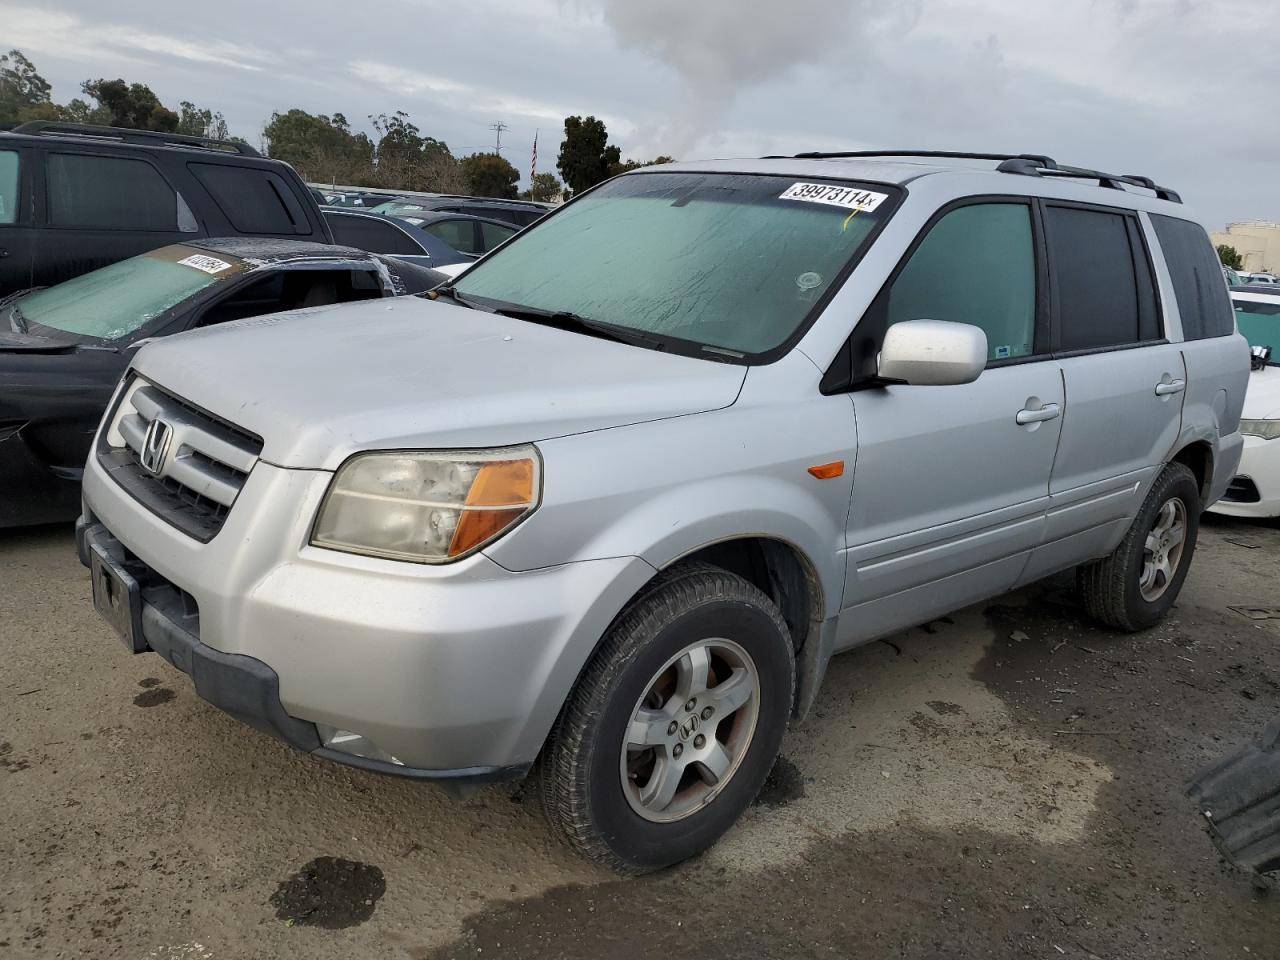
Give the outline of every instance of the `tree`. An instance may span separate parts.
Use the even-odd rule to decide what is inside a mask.
[[[153,131],[176,132],[180,119],[177,113],[164,107],[155,93],[146,84],[136,83],[129,84],[122,79],[109,80],[100,79],[83,82],[82,91],[97,101],[103,115],[102,120],[112,126]],[[96,120],[99,111],[94,111]]]
[[[1216,249],[1220,260],[1222,264],[1234,270],[1238,271],[1243,269],[1243,259],[1240,253],[1232,246],[1224,244],[1219,244]]]
[[[52,105],[50,84],[37,71],[33,63],[18,50],[14,49],[5,55],[0,55],[0,121],[15,122],[31,119],[51,119],[27,115],[30,111]]]
[[[365,183],[372,177],[374,146],[366,134],[353,134],[345,117],[338,112],[331,117],[324,115],[312,115],[299,109],[293,109],[284,114],[274,113],[262,133],[269,155],[292,164],[306,180],[336,183]]]
[[[493,197],[515,199],[518,195],[516,186],[519,180],[519,173],[515,167],[504,158],[495,153],[476,153],[461,160],[463,173],[466,177],[470,194],[474,196]]]
[[[176,132],[183,135],[223,140],[228,139],[229,133],[225,119],[221,112],[214,112],[208,109],[199,109],[189,101],[181,101],[179,105],[179,118]]]
[[[551,202],[560,197],[564,187],[553,174],[544,172],[535,174],[532,179],[530,189],[524,192],[523,196],[527,199],[542,202]]]
[[[607,144],[608,137],[604,122],[592,116],[586,117],[572,116],[565,119],[565,137],[560,149],[557,166],[565,182],[575,194],[591,187],[609,177],[611,168],[620,163],[621,155],[619,148]]]
[[[449,194],[463,194],[469,189],[469,182],[461,162],[452,155],[446,143],[428,137],[424,139],[423,150],[422,181],[426,191]]]
[[[661,155],[650,161],[638,161],[629,159],[623,162],[612,165],[610,171],[610,176],[614,176],[628,171],[645,167],[670,163],[674,162],[673,158],[665,155]]]

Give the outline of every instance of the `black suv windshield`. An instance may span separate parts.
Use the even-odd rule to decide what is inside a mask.
[[[465,274],[455,285],[466,296],[562,314],[653,335],[657,342],[681,342],[692,349],[752,357],[779,348],[800,329],[847,264],[860,253],[879,224],[889,215],[896,190],[889,186],[759,175],[683,173],[627,175],[606,183],[516,238]]]

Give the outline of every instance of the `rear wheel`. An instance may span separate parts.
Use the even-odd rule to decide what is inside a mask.
[[[577,849],[589,857],[624,873],[642,873],[683,860],[711,846],[734,822],[759,791],[776,758],[790,712],[795,664],[789,633],[775,605],[752,584],[719,568],[697,563],[665,573],[614,625],[574,690],[545,752],[540,777],[545,812]]]
[[[1079,588],[1090,615],[1112,628],[1131,632],[1148,628],[1161,621],[1175,602],[1187,574],[1197,540],[1201,507],[1198,485],[1190,469],[1180,463],[1168,464],[1157,478],[1123,541],[1109,557],[1080,567],[1077,576]]]

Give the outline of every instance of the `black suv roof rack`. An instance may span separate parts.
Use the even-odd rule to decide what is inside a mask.
[[[1050,157],[1040,154],[1016,154],[976,153],[956,151],[884,150],[869,151],[809,152],[793,155],[797,159],[885,158],[891,157],[988,160],[998,162],[997,171],[1016,175],[1058,177],[1096,180],[1101,187],[1122,190],[1126,186],[1134,186],[1152,191],[1158,199],[1181,203],[1180,195],[1169,188],[1158,185],[1149,177],[1137,175],[1118,175],[1090,169],[1059,164]],[[786,159],[776,156],[763,159]]]
[[[171,133],[86,124],[51,121],[30,121],[13,127],[10,133],[39,136],[65,136],[116,141],[126,143],[167,146],[192,147],[223,152],[232,152],[243,156],[260,157],[260,153],[249,144],[233,141]]]

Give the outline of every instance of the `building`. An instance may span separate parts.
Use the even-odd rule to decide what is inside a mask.
[[[1211,234],[1212,242],[1216,246],[1225,244],[1234,248],[1243,258],[1243,271],[1275,273],[1280,267],[1280,223],[1259,220],[1230,223],[1224,231],[1216,231]]]

